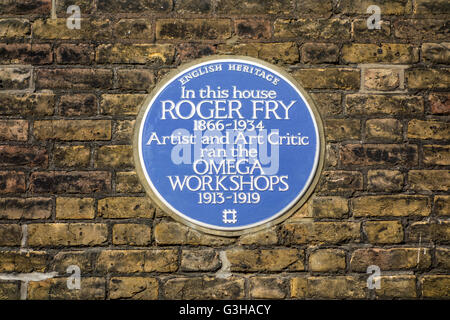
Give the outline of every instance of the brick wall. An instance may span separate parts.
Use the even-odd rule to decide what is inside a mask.
[[[449,124],[450,44],[450,6],[448,0],[278,0],[57,0],[52,16],[52,0],[0,0],[0,299],[158,299],[263,298],[288,299],[321,298],[379,299],[404,298],[450,298],[450,128]],[[236,54],[260,58],[286,69],[310,92],[324,119],[327,144],[326,166],[315,193],[305,206],[284,223],[258,233],[232,238],[206,235],[174,221],[148,201],[134,171],[131,142],[132,130],[140,102],[166,72],[191,59],[214,54]],[[67,6],[79,4],[83,17],[80,31],[66,28]],[[381,30],[367,30],[367,6],[374,4],[381,8]],[[66,285],[68,265],[81,267],[81,290],[69,290]],[[376,265],[381,269],[381,288],[367,289],[367,266]]]

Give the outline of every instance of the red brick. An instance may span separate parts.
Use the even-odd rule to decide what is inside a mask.
[[[450,94],[448,93],[433,93],[429,95],[429,100],[431,108],[431,113],[436,114],[450,114]]]

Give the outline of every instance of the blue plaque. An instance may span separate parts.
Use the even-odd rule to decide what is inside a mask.
[[[188,225],[210,233],[222,235],[235,235],[258,230],[281,221],[297,210],[313,191],[323,164],[324,141],[321,120],[312,102],[303,89],[288,74],[276,67],[265,62],[247,57],[217,56],[195,61],[176,70],[166,77],[146,100],[141,108],[135,127],[134,151],[137,173],[148,194],[164,211]]]

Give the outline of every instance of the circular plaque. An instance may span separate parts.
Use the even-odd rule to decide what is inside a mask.
[[[170,73],[152,92],[142,106],[136,122],[134,140],[134,156],[138,175],[147,192],[155,203],[177,220],[208,233],[231,236],[255,231],[282,221],[299,208],[311,194],[318,180],[323,164],[324,140],[321,119],[311,99],[292,77],[277,67],[259,60],[241,56],[214,56],[187,64]]]

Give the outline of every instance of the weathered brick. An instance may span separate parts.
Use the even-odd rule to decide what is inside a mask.
[[[450,4],[445,0],[416,0],[415,3],[414,10],[414,14],[421,15],[429,15],[442,14],[446,14],[450,13]]]
[[[3,64],[35,64],[35,65],[52,63],[53,59],[51,46],[48,44],[8,44],[2,43],[0,46],[0,62]]]
[[[335,244],[349,242],[360,242],[360,222],[315,222],[313,223],[299,223],[285,224],[283,227],[283,235],[287,244],[299,244],[322,243]]]
[[[56,219],[94,219],[95,215],[95,211],[94,207],[95,201],[93,198],[76,198],[60,197],[56,197]]]
[[[56,0],[56,13],[63,16],[68,13],[67,12],[67,8],[72,5],[76,5],[80,7],[80,11],[84,14],[88,14],[93,13],[94,9],[94,1],[90,0]]]
[[[413,275],[394,275],[390,276],[380,276],[380,288],[375,290],[375,294],[377,298],[384,299],[402,298],[403,299],[412,299],[417,298],[416,285],[416,277]]]
[[[116,191],[120,193],[135,193],[144,192],[144,189],[139,180],[135,172],[117,172],[116,175]]]
[[[320,2],[313,0],[297,0],[297,11],[299,15],[306,16],[321,16],[328,17],[331,15],[333,8],[333,0],[328,0],[320,1]]]
[[[105,198],[98,201],[98,213],[100,217],[112,219],[129,218],[152,218],[154,215],[155,209],[149,199],[145,197],[113,197],[109,198]]]
[[[370,243],[388,244],[395,243],[401,243],[403,240],[403,229],[402,225],[400,221],[367,221],[364,228],[365,232]]]
[[[290,287],[290,293],[291,298],[299,299],[303,299],[307,297],[308,292],[307,291],[307,277],[293,277],[295,278],[291,278]]]
[[[387,192],[391,191],[400,191],[403,189],[403,185],[404,177],[401,171],[395,170],[369,170],[367,174],[367,187],[369,191],[383,191]]]
[[[341,103],[341,94],[337,93],[311,93],[311,96],[315,103],[322,116],[326,116],[337,115],[341,114],[343,109]]]
[[[420,270],[427,269],[431,264],[431,256],[429,250],[426,252],[420,248],[393,248],[389,249],[375,248],[371,248],[367,249],[358,249],[354,251],[351,257],[350,263],[352,271],[361,272],[366,272],[368,266],[375,265],[384,271],[393,270]]]
[[[227,258],[231,265],[230,264],[231,271],[242,272],[252,272],[267,271],[271,272],[276,271],[300,271],[304,270],[304,254],[303,250],[293,249],[262,249],[258,250],[248,249],[231,249],[226,251]]]
[[[405,76],[408,87],[412,89],[446,89],[449,87],[450,79],[450,68],[435,69],[429,68],[425,69],[421,68],[415,68],[413,69],[407,69],[405,72]]]
[[[88,167],[90,160],[90,148],[86,146],[77,145],[73,146],[72,145],[68,146],[57,146],[53,149],[53,153],[54,159],[53,159],[55,167],[59,167],[63,168],[68,167]]]
[[[418,163],[418,146],[412,145],[378,144],[349,144],[345,145],[341,145],[340,152],[341,163],[346,166],[366,166],[387,165],[391,166],[408,165],[414,165]]]
[[[434,40],[444,40],[448,39],[449,25],[447,20],[435,19],[406,19],[402,20],[398,20],[394,22],[395,37],[400,39],[411,40],[423,40],[427,41]]]
[[[341,0],[337,5],[337,12],[347,14],[361,14],[365,15],[367,12],[367,8],[371,5],[376,5],[380,7],[382,14],[387,15],[403,15],[412,13],[412,4],[411,0],[394,0],[390,1],[378,0]]]
[[[81,141],[104,140],[111,140],[111,120],[40,120],[34,122],[34,136],[39,140],[55,139],[65,141],[76,140]]]
[[[342,49],[342,58],[345,63],[389,63],[408,64],[418,62],[419,58],[419,49],[413,45],[405,44],[383,44],[379,45],[375,44],[360,44],[354,43],[344,45]]]
[[[424,43],[422,46],[422,52],[423,60],[427,62],[441,64],[450,64],[450,42],[444,42],[442,43]]]
[[[437,215],[447,216],[450,215],[450,196],[446,195],[438,195],[440,196],[435,196],[435,202],[434,200],[435,207],[435,211]]]
[[[51,171],[49,172],[35,172],[31,174],[30,181],[30,191],[33,193],[97,193],[95,192],[103,193],[111,191],[111,176],[110,172],[96,171]]]
[[[100,113],[108,115],[136,115],[143,100],[145,99],[146,95],[140,94],[103,94],[100,106]]]
[[[406,195],[382,195],[380,196],[364,196],[352,199],[353,215],[356,217],[382,217],[391,216],[395,217],[406,216],[428,216],[431,212],[431,203],[429,198],[424,196]]]
[[[31,77],[32,69],[25,67],[0,67],[0,90],[19,90],[28,89],[30,86]]]
[[[17,166],[36,167],[41,167],[43,168],[48,166],[48,156],[47,149],[35,146],[20,146],[2,145],[0,148],[0,166],[5,167]]]
[[[450,292],[448,289],[450,286],[450,276],[446,275],[426,275],[421,278],[422,297],[427,298],[439,298],[441,299],[446,298],[446,299],[450,298]]]
[[[318,197],[313,200],[313,212],[314,218],[331,218],[338,219],[343,218],[347,216],[349,211],[348,201],[346,198],[338,197]]]
[[[30,37],[31,33],[31,26],[29,20],[12,18],[8,18],[6,19],[0,19],[0,38],[26,38]]]
[[[221,263],[220,261],[218,252],[213,249],[186,249],[182,251],[181,262],[180,266],[182,271],[215,271],[221,267]]]
[[[112,277],[109,282],[109,299],[122,299],[145,300],[156,300],[158,297],[158,283],[157,279],[153,278],[143,277]]]
[[[33,33],[33,37],[37,39],[62,40],[90,40],[111,39],[111,24],[109,19],[102,19],[80,18],[81,29],[71,29],[67,27],[67,22],[66,18],[59,18],[57,19],[39,19],[34,21],[32,25]]]
[[[232,277],[225,279],[207,276],[199,277],[188,277],[183,276],[175,278],[169,279],[165,282],[163,291],[165,299],[174,300],[201,300],[212,299],[217,300],[240,299],[244,298],[244,279],[235,277]]]
[[[183,43],[178,44],[177,51],[178,55],[177,56],[177,60],[182,61],[187,61],[200,58],[214,54],[217,52],[217,47],[216,45],[201,43],[194,43],[189,42]]]
[[[312,199],[313,201],[314,197],[311,197],[291,216],[287,219],[287,222],[302,222],[307,218],[312,218],[313,216]]]
[[[79,90],[108,89],[113,88],[113,74],[112,70],[105,69],[83,68],[68,68],[64,69],[40,69],[36,70],[36,88],[41,89],[64,90],[64,89]]]
[[[436,248],[435,256],[436,258],[436,263],[435,267],[438,269],[443,270],[448,270],[450,267],[450,249],[441,247],[443,248]]]
[[[60,44],[56,50],[56,59],[57,63],[62,64],[82,64],[86,65],[90,64],[94,61],[95,57],[95,52],[93,46],[89,44],[78,43],[78,44]]]
[[[205,19],[195,18],[193,19],[158,19],[156,22],[156,38],[159,40],[168,40],[172,39],[185,41],[188,40],[223,40],[231,37],[231,31],[232,27],[230,19]]]
[[[338,164],[338,159],[339,155],[338,146],[337,144],[327,144],[326,147],[326,156],[327,154],[325,161],[325,168],[334,167],[336,167]]]
[[[0,246],[21,246],[22,232],[21,226],[20,226],[16,224],[0,224]],[[1,215],[1,210],[0,213]]]
[[[69,95],[65,95],[61,96],[59,107],[60,114],[64,116],[86,116],[95,115],[97,112],[97,99],[95,95],[91,94],[73,94]]]
[[[212,0],[187,0],[179,2],[175,2],[175,11],[180,14],[187,14],[191,13],[198,14],[204,14],[209,13],[211,12],[213,7]]]
[[[175,52],[174,46],[170,44],[105,44],[97,47],[96,52],[96,59],[97,63],[112,63],[135,64],[166,65],[172,63]]]
[[[358,190],[362,190],[363,182],[363,178],[361,173],[357,171],[325,171],[322,173],[322,177],[319,183],[319,192],[324,193],[352,193]]]
[[[113,140],[117,142],[130,143],[132,143],[133,136],[134,130],[135,120],[116,120],[115,123],[113,134]]]
[[[264,1],[256,0],[219,0],[217,4],[217,12],[223,14],[248,14],[252,15],[259,14],[288,14],[292,13],[293,8],[293,4],[292,0],[281,0],[277,1],[271,0],[262,0]]]
[[[423,242],[450,243],[450,222],[443,220],[437,220],[435,221],[423,221],[415,222],[410,225],[407,230],[407,240],[410,242],[417,242],[421,243]]]
[[[369,69],[365,70],[364,75],[364,85],[365,89],[379,91],[387,91],[394,90],[398,88],[400,84],[400,75],[399,70],[391,69],[380,69]]]
[[[309,267],[310,271],[317,272],[335,272],[345,270],[346,266],[346,255],[344,250],[338,249],[321,249],[317,250],[309,254]]]
[[[414,190],[425,190],[444,191],[448,191],[450,188],[450,170],[410,170],[408,174],[409,189]]]
[[[239,239],[239,244],[244,245],[250,245],[254,244],[261,245],[273,245],[278,244],[278,237],[277,232],[275,227],[272,227],[272,228],[257,232],[253,232],[248,234],[242,235]]]
[[[58,272],[60,274],[67,274],[67,268],[72,265],[76,265],[80,267],[82,274],[89,274],[95,272],[99,253],[96,249],[90,250],[90,248],[86,248],[82,250],[68,251],[60,251],[55,254],[52,261],[51,260],[50,270]]]
[[[361,121],[357,119],[325,119],[325,124],[326,140],[332,142],[346,140],[359,140],[361,133]]]
[[[271,37],[271,26],[269,20],[253,19],[239,19],[235,21],[235,27],[236,33],[240,38],[249,39],[267,39]]]
[[[151,244],[151,227],[147,225],[141,224],[114,224],[112,231],[113,232],[112,239],[114,245],[122,245],[141,246],[145,246]]]
[[[15,193],[20,193],[25,192],[26,188],[25,175],[23,172],[11,171],[0,171],[0,194]]]
[[[142,91],[146,91],[150,90],[155,83],[155,77],[153,71],[144,69],[118,69],[117,74],[118,88],[123,90]]]
[[[193,229],[176,222],[162,221],[155,225],[154,230],[154,235],[156,243],[160,245],[175,245],[179,244],[196,245],[219,246],[230,244],[234,242],[234,239],[225,237],[213,236],[204,234]]]
[[[27,244],[32,247],[37,247],[48,246],[52,247],[71,246],[90,246],[105,245],[108,238],[107,224],[95,223],[43,223],[41,224],[32,224],[28,225],[28,235]]]
[[[311,68],[309,69],[298,69],[293,72],[293,77],[297,80],[307,89],[331,89],[354,90],[360,89],[360,70],[351,68]]]
[[[0,281],[0,300],[19,300],[20,298],[20,282],[18,281],[13,282],[11,281]]]
[[[309,277],[307,280],[307,297],[315,299],[361,299],[365,298],[366,279],[360,276],[336,276],[334,277]]]
[[[261,59],[273,63],[294,63],[299,61],[299,55],[298,48],[296,44],[292,42],[288,42],[284,43],[272,43],[268,44],[266,43],[262,44],[254,43],[242,44],[228,45],[226,44],[218,46],[217,52],[223,54],[228,54],[249,56]]]
[[[335,44],[323,43],[305,43],[301,49],[301,59],[302,63],[320,64],[321,63],[334,63],[338,61],[340,48]]]
[[[249,294],[252,299],[284,299],[287,294],[288,280],[280,277],[266,276],[259,276],[255,277],[251,277],[249,280]]]
[[[33,115],[40,116],[52,115],[54,111],[55,100],[55,96],[49,93],[27,94],[29,93],[20,94],[0,93],[0,115],[11,115],[18,116],[16,115],[31,116]]]
[[[168,0],[135,0],[130,2],[121,0],[98,0],[97,6],[97,10],[101,12],[114,13],[120,12],[127,13],[133,12],[134,13],[140,13],[144,12],[148,13],[157,12],[169,12],[172,8],[172,1]]]
[[[48,267],[49,257],[47,253],[42,251],[28,251],[24,252],[16,251],[0,251],[0,273],[21,273],[42,272],[46,272]]]
[[[67,278],[56,278],[35,282],[29,282],[28,288],[27,299],[32,300],[104,300],[106,295],[105,290],[105,278],[85,277],[81,277],[80,290],[67,290]]]
[[[352,23],[353,38],[357,41],[362,41],[366,40],[383,42],[390,41],[391,31],[391,25],[390,21],[382,19],[380,22],[380,29],[369,29],[367,26],[367,19],[354,19]]]
[[[370,119],[366,121],[366,139],[373,141],[379,140],[386,141],[393,141],[397,142],[403,140],[403,125],[399,120],[395,119]]]
[[[436,114],[450,114],[450,94],[448,93],[434,93],[430,94],[428,99],[430,103],[431,107],[431,113]]]
[[[105,250],[100,253],[97,267],[99,272],[118,273],[128,273],[169,272],[173,272],[177,270],[178,250],[174,249],[154,249],[150,250]]]
[[[450,165],[450,146],[440,145],[425,145],[422,147],[423,153],[423,163],[426,165]]]
[[[120,19],[116,24],[115,22],[113,29],[115,38],[124,39],[133,39],[152,40],[153,38],[151,23],[148,19]]]
[[[0,120],[0,141],[26,141],[28,138],[28,127],[29,129],[28,121],[24,120]]]
[[[351,35],[351,22],[347,19],[341,18],[339,19],[333,18],[331,19],[294,19],[296,20],[277,19],[274,24],[274,36],[278,38],[300,38],[308,40],[313,40],[324,41],[350,39]]]
[[[20,198],[0,198],[0,219],[15,219],[19,220],[26,219],[46,219],[51,216],[52,208],[52,200],[45,198],[28,198],[24,199]]]
[[[408,138],[413,139],[424,139],[443,140],[447,140],[450,135],[450,125],[448,122],[444,122],[431,120],[422,120],[414,119],[408,122],[408,130],[407,134]]]
[[[132,146],[124,145],[110,145],[106,146],[101,146],[97,151],[97,156],[95,162],[95,168],[121,168],[132,167],[134,166],[133,159],[133,153]]]
[[[409,115],[422,114],[424,110],[423,98],[419,96],[389,95],[361,94],[351,94],[346,96],[345,106],[348,113],[352,115],[372,115],[376,114],[401,115]]]
[[[115,123],[113,133],[113,140],[117,142],[132,143],[135,121],[136,120],[116,120]]]
[[[23,15],[44,14],[49,15],[51,8],[51,0],[17,0],[13,1],[2,1],[0,4],[0,11],[2,15]]]

